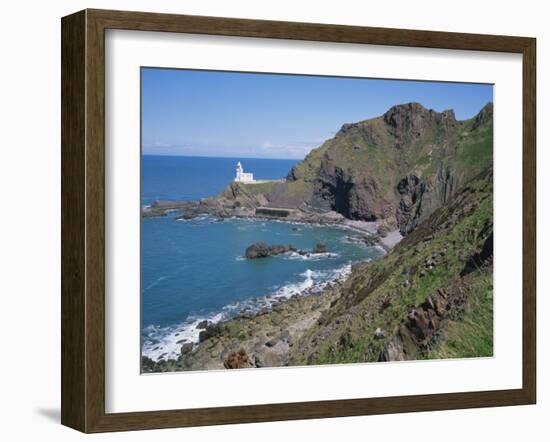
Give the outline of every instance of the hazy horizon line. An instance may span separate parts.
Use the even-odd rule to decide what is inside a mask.
[[[142,152],[141,156],[150,156],[173,157],[179,157],[202,158],[214,158],[237,159],[248,159],[271,160],[294,161],[300,161],[306,158],[291,158],[269,157],[253,157],[244,155],[240,156],[213,155],[204,155],[182,154],[172,153],[168,154],[158,153],[144,153]]]

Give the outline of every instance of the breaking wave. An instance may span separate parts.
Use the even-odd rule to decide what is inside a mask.
[[[186,343],[198,343],[201,330],[198,327],[200,323],[206,321],[213,324],[230,319],[240,314],[254,314],[264,310],[269,310],[275,305],[296,296],[304,296],[318,294],[329,285],[335,282],[345,280],[351,273],[351,262],[338,268],[326,270],[308,270],[299,274],[300,278],[299,282],[288,283],[283,285],[267,295],[229,304],[223,307],[221,311],[199,316],[190,315],[183,323],[165,327],[151,325],[145,328],[142,335],[142,355],[146,356],[155,361],[172,359],[176,359],[181,351],[181,346]]]

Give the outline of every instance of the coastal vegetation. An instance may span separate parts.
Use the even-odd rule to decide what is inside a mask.
[[[492,171],[488,169],[466,185],[449,203],[436,211],[388,254],[379,260],[357,265],[353,270],[352,275],[341,290],[341,295],[332,307],[323,312],[316,326],[307,331],[296,343],[289,359],[290,365],[401,360],[429,358],[487,356],[492,356]]]

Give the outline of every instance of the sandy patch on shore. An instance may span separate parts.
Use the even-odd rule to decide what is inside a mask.
[[[387,236],[380,238],[381,243],[385,246],[388,250],[391,249],[400,242],[403,238],[399,230],[393,230],[395,231],[388,232]]]
[[[351,228],[359,230],[367,233],[373,235],[378,233],[379,223],[376,221],[369,222],[365,221],[351,220],[345,220],[343,224]],[[385,237],[380,237],[380,241],[383,247],[387,250],[391,249],[403,239],[403,237],[398,229],[390,232],[389,231]]]
[[[377,233],[379,225],[379,223],[375,221],[370,222],[357,220],[350,220],[346,219],[343,223],[343,225],[362,231],[372,235]]]

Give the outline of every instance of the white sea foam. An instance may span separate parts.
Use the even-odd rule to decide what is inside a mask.
[[[176,221],[187,223],[198,226],[201,225],[211,224],[215,222],[221,222],[225,220],[222,218],[218,218],[208,214],[203,214],[192,218],[187,219],[183,218],[177,218]]]
[[[345,244],[350,244],[363,246],[367,246],[364,239],[358,236],[348,235],[340,238],[340,242],[344,243]]]
[[[336,258],[340,254],[331,252],[322,253],[318,253],[314,254],[306,251],[306,254],[301,254],[297,252],[287,252],[276,255],[273,255],[272,258],[291,260],[316,261],[325,259]],[[241,261],[245,261],[248,259],[243,256],[236,256],[234,260]]]
[[[299,275],[304,279],[297,282],[288,283],[278,288],[274,288],[273,292],[265,296],[232,303],[225,306],[219,312],[199,317],[191,316],[181,324],[166,327],[150,326],[144,329],[142,344],[142,354],[155,361],[172,359],[176,359],[180,355],[182,343],[198,343],[201,330],[196,328],[201,321],[206,320],[213,324],[229,319],[241,313],[248,313],[253,314],[262,310],[270,309],[276,304],[295,296],[303,296],[312,295],[320,292],[330,284],[339,281],[345,280],[351,273],[351,262],[338,268],[326,270],[307,270]]]
[[[311,261],[337,257],[340,256],[336,253],[331,252],[321,253],[312,253],[306,252],[305,254],[301,254],[296,252],[291,252],[281,255],[284,259],[295,260],[304,260]]]
[[[156,361],[163,359],[176,359],[180,353],[182,344],[187,343],[197,343],[199,340],[199,336],[201,329],[197,328],[198,324],[205,319],[212,323],[216,323],[224,319],[224,314],[221,312],[206,316],[203,318],[189,318],[184,323],[173,326],[164,327],[152,326],[145,328],[142,346],[142,354]]]
[[[143,292],[147,291],[152,288],[156,286],[168,277],[169,276],[161,276],[151,283],[145,287],[143,288]]]
[[[376,245],[375,248],[382,252],[382,255],[385,255],[387,252],[387,250],[383,247],[379,245]]]

